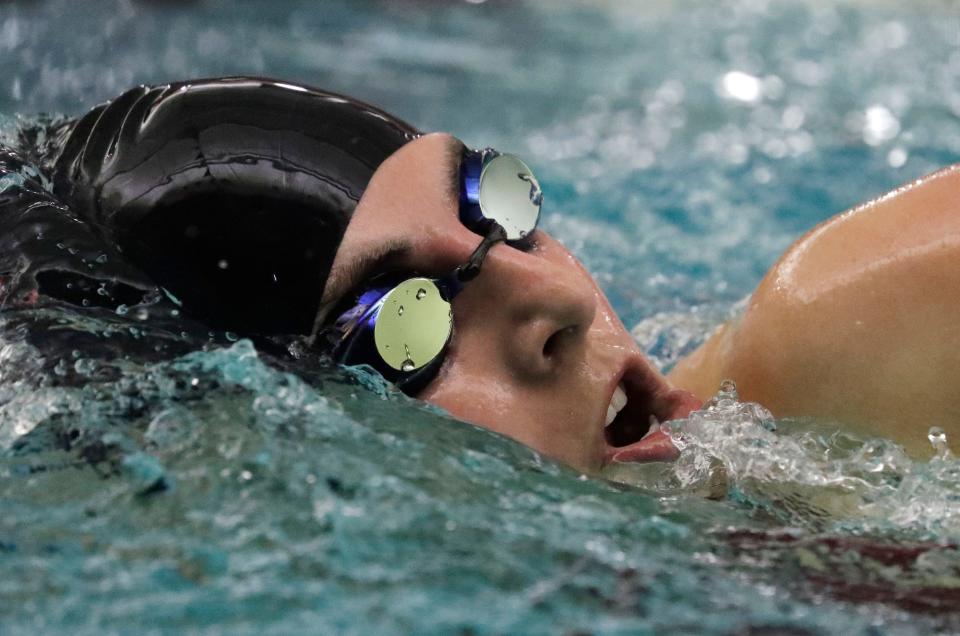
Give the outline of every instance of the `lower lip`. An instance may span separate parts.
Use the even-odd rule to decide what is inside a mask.
[[[640,441],[627,446],[609,449],[606,463],[633,463],[666,462],[675,461],[679,456],[679,451],[673,444],[669,436],[661,431],[657,431],[648,435]]]

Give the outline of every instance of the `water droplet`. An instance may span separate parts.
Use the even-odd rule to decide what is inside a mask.
[[[66,247],[64,243],[60,242],[58,242],[57,244],[56,242],[56,247],[61,250],[62,250]]]
[[[416,294],[416,298],[417,300],[421,300],[425,297],[427,293],[425,289],[423,288],[419,288]]]
[[[405,372],[410,372],[414,370],[416,366],[413,360],[408,359],[403,362],[401,366],[401,370]]]
[[[739,402],[739,398],[735,382],[729,379],[724,379],[721,383],[718,391],[703,407],[708,410],[723,410],[734,406]]]
[[[222,269],[223,270],[228,269],[229,265],[228,261],[225,259],[220,259],[217,264],[218,268]]]
[[[402,305],[400,305],[398,309],[398,315],[401,316],[403,315],[404,311],[404,306]]]
[[[199,378],[194,377],[194,378],[191,379],[191,386],[195,387],[199,385]]]
[[[172,294],[165,288],[161,287],[162,292],[166,295],[169,300],[179,307],[182,306],[182,302],[178,298]]]
[[[724,393],[733,394],[733,397],[736,397],[737,390],[736,385],[734,381],[729,379],[725,379],[721,382],[719,390]]]
[[[58,361],[58,362],[54,368],[54,373],[59,376],[63,376],[66,375],[68,368],[66,362],[62,359]]]
[[[97,294],[103,296],[109,296],[109,293],[105,287],[106,286],[99,286],[97,290]]]
[[[123,315],[127,314],[129,310],[129,306],[128,306],[124,304],[121,304],[116,307],[115,313],[119,315]]]
[[[137,310],[135,317],[139,320],[143,321],[149,319],[149,312],[146,308],[142,307]]]
[[[101,254],[95,259],[97,263],[101,263],[102,264],[107,262],[108,258],[106,254]]]
[[[943,459],[947,459],[952,455],[948,445],[946,432],[941,427],[933,426],[928,431],[928,438],[938,458]]]

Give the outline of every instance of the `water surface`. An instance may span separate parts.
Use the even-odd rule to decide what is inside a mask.
[[[583,477],[519,445],[411,401],[367,375],[279,362],[229,333],[174,332],[153,307],[124,311],[54,308],[0,314],[0,617],[6,633],[198,632],[203,633],[511,633],[920,634],[960,630],[960,464],[945,452],[931,463],[914,463],[889,441],[857,439],[828,422],[779,421],[728,396],[675,428],[688,450],[679,465],[626,469],[605,479]],[[0,5],[0,131],[12,135],[18,119],[44,112],[75,115],[135,84],[236,73],[273,75],[359,96],[398,114],[424,130],[449,130],[473,146],[490,145],[528,157],[546,191],[545,225],[586,263],[643,346],[664,369],[693,347],[748,294],[784,248],[819,220],[960,158],[960,28],[956,3],[764,2],[598,3],[466,2],[106,2],[98,5],[52,0]],[[44,339],[28,336],[28,326],[45,325]],[[910,422],[920,436],[935,422]]]

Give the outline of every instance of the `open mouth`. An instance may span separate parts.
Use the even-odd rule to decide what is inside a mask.
[[[700,403],[693,395],[685,391],[667,388],[662,381],[652,377],[643,378],[629,372],[621,379],[613,393],[606,414],[604,434],[607,445],[606,462],[628,463],[673,461],[679,456],[679,452],[670,439],[659,427],[662,422],[686,417],[692,411],[701,407]]]

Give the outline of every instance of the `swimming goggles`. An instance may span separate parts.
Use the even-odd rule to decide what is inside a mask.
[[[465,227],[484,237],[466,263],[442,277],[388,275],[376,277],[356,295],[351,295],[329,331],[334,361],[344,365],[369,365],[405,393],[412,395],[420,391],[436,376],[453,333],[452,300],[465,284],[478,275],[487,252],[501,240],[518,249],[525,249],[539,221],[542,195],[539,183],[527,165],[515,156],[486,149],[466,151],[461,161],[460,180],[459,218]]]

